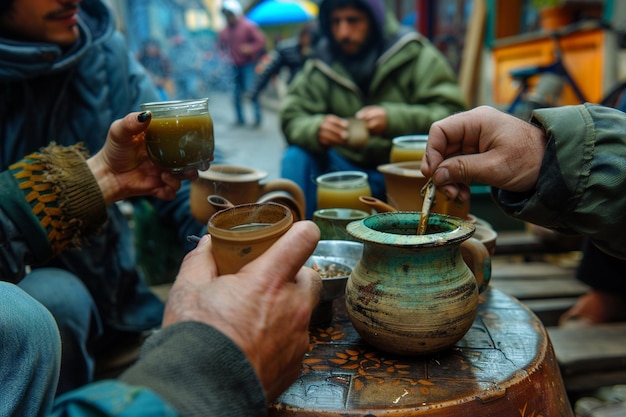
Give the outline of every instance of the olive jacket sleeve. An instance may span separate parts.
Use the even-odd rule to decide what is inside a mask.
[[[548,140],[536,188],[531,192],[524,194],[493,190],[493,194],[501,208],[513,217],[563,232],[590,236],[597,246],[614,256],[626,259],[626,166],[626,114],[618,110],[597,105],[585,104],[538,110],[533,113],[533,122],[545,130]]]

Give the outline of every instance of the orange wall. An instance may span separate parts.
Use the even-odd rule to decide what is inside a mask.
[[[589,102],[599,102],[603,96],[604,56],[603,44],[605,35],[601,29],[591,29],[577,32],[562,36],[558,42],[563,53],[563,62],[568,71]],[[555,60],[554,54],[555,46],[552,39],[548,37],[539,37],[520,42],[512,42],[505,45],[495,46],[493,50],[494,75],[493,86],[493,99],[495,104],[505,105],[513,101],[517,91],[516,86],[509,74],[511,70],[536,65],[547,65]],[[561,105],[578,104],[578,99],[568,85],[563,92]]]

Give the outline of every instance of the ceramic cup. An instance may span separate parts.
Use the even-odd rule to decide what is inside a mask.
[[[348,136],[346,142],[347,146],[354,148],[360,148],[364,146],[369,139],[369,132],[365,121],[361,119],[355,118],[348,118]]]
[[[207,223],[209,218],[218,210],[206,199],[210,196],[219,196],[226,202],[238,205],[251,203],[276,202],[287,206],[292,209],[292,213],[295,221],[304,219],[305,198],[301,188],[294,182],[284,178],[280,178],[264,181],[269,173],[256,168],[226,164],[213,164],[208,170],[198,172],[198,180],[191,182],[190,193],[190,208],[192,216],[201,223]]]
[[[320,229],[321,235],[321,240],[343,240],[355,241],[357,240],[346,232],[346,226],[353,221],[365,218],[370,214],[362,210],[346,208],[329,208],[317,210],[313,214],[313,220]]]
[[[213,252],[217,265],[220,274],[229,274],[238,272],[241,267],[258,257],[282,236],[291,226],[293,222],[293,217],[290,209],[280,204],[274,203],[253,203],[235,206],[215,213],[209,220],[207,230],[211,236]]]
[[[422,209],[424,199],[420,193],[427,181],[426,177],[422,173],[420,167],[422,161],[406,161],[380,165],[376,169],[383,174],[386,187],[387,201],[390,205],[400,211],[418,211]],[[431,210],[432,213],[446,214],[464,219],[468,218],[470,206],[470,200],[462,201],[458,199],[450,199],[440,191],[436,191],[435,200]]]
[[[187,169],[207,170],[214,157],[214,135],[213,122],[208,107],[208,98],[194,100],[182,100],[146,103],[140,105],[141,110],[152,112],[152,119],[145,133],[146,150],[153,162],[163,168],[175,172],[181,172]]]
[[[396,137],[392,140],[392,146],[390,154],[390,163],[412,161],[421,161],[425,152],[428,136],[429,135],[408,135]]]

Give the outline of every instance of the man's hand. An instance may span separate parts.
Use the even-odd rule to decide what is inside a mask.
[[[347,120],[331,114],[325,116],[319,128],[318,133],[319,143],[325,147],[330,147],[340,145],[345,145],[348,135],[348,122]]]
[[[450,198],[470,199],[469,185],[474,181],[515,192],[525,192],[533,189],[536,184],[547,140],[542,130],[515,117],[486,106],[482,106],[475,109],[448,117],[435,123],[431,127],[426,152],[421,165],[421,170],[426,177],[432,177],[435,184]]]
[[[176,175],[163,170],[158,167],[149,159],[144,142],[144,130],[148,127],[151,117],[149,112],[142,113],[131,113],[124,118],[116,121],[111,125],[107,139],[102,149],[87,161],[101,189],[107,205],[119,200],[135,196],[148,195],[163,199],[173,199],[180,186],[180,178]]]
[[[317,305],[321,290],[321,279],[314,270],[302,266],[314,250],[319,239],[319,229],[310,221],[295,222],[292,228],[261,256],[242,268],[237,274],[218,276],[217,269],[211,250],[210,238],[206,236],[201,240],[197,248],[186,256],[169,296],[163,320],[163,327],[182,321],[196,321],[212,326],[222,332],[241,348],[250,361],[263,385],[269,400],[273,400],[289,386],[299,375],[302,360],[309,344],[308,328],[313,308]]]

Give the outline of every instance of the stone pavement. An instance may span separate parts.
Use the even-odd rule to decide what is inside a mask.
[[[263,113],[262,127],[258,128],[252,128],[252,108],[249,102],[243,102],[247,125],[243,127],[234,126],[235,116],[231,95],[226,92],[214,92],[209,95],[209,108],[214,124],[214,131],[216,147],[216,163],[225,163],[249,167],[263,170],[268,173],[267,179],[279,178],[280,174],[280,162],[286,143],[280,131],[275,102],[267,97],[262,97]]]

